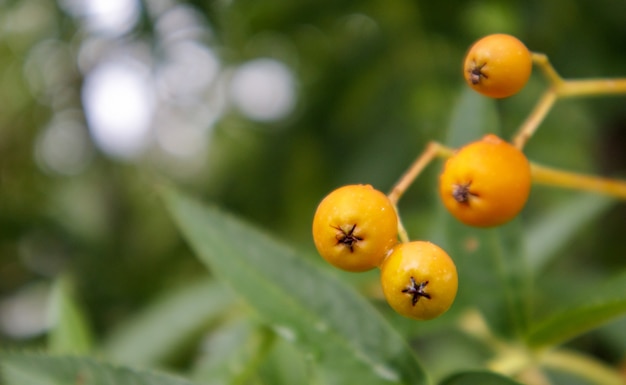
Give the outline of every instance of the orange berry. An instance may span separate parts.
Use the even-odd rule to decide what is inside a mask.
[[[379,265],[391,249],[397,243],[398,225],[398,219],[395,208],[386,195],[369,185],[349,185],[338,188],[325,197],[319,205],[315,214],[312,227],[314,242],[318,251],[323,258],[331,264],[341,269],[356,272],[369,270]]]
[[[525,155],[515,147],[509,143],[492,134],[488,134],[480,140],[471,143],[463,147],[446,161],[439,183],[439,190],[441,198],[445,206],[452,215],[465,224],[480,227],[487,227],[496,226],[507,222],[516,216],[524,207],[529,195],[531,186],[531,176],[530,165]]]
[[[453,261],[444,250],[432,243],[423,241],[414,241],[397,245],[383,263],[381,267],[381,283],[384,295],[388,303],[396,312],[407,317],[420,320],[428,320],[439,316],[447,311],[454,301],[458,287],[458,277],[456,267]]]
[[[497,98],[504,98],[515,94],[523,88],[529,79],[532,69],[532,55],[522,42],[513,36],[505,34],[493,34],[482,38],[473,44],[466,54],[463,67],[464,76],[468,85],[476,91],[486,96]]]

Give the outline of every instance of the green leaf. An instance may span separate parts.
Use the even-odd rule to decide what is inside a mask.
[[[163,189],[166,204],[180,229],[203,262],[218,276],[230,284],[239,295],[258,311],[275,332],[305,349],[310,358],[318,363],[326,384],[358,383],[363,384],[427,384],[426,376],[409,346],[370,303],[349,286],[310,262],[304,257],[252,227],[214,208],[210,208],[171,189]]]
[[[104,356],[113,361],[136,365],[153,366],[160,363],[169,358],[213,320],[222,315],[235,299],[231,291],[223,285],[211,280],[188,284],[181,288],[168,293],[162,297],[157,299],[153,304],[112,332],[105,341],[103,351]]]
[[[533,326],[527,337],[528,344],[533,347],[539,347],[552,346],[564,343],[573,338],[601,326],[610,321],[626,315],[626,273],[623,273],[603,286],[590,288],[588,296],[577,301],[575,305],[564,308],[555,312]]]
[[[474,371],[470,372],[457,373],[449,377],[440,383],[440,385],[521,385],[521,384],[507,377],[492,372],[482,371]]]
[[[193,385],[193,383],[177,377],[145,371],[139,371],[124,367],[117,367],[88,358],[48,356],[44,355],[20,353],[0,353],[0,372],[2,376],[3,383],[7,385],[67,385],[71,384],[100,385],[181,385]]]
[[[585,225],[603,213],[614,204],[617,200],[598,194],[586,194],[582,193],[570,199],[563,200],[560,204],[554,206],[544,213],[541,218],[527,228],[525,239],[527,254],[530,267],[533,272],[539,272],[560,249],[564,247],[581,229]]]
[[[307,384],[311,385],[320,383],[316,377],[312,369],[310,362],[300,350],[294,345],[283,339],[276,339],[268,356],[260,368],[258,375],[261,384],[279,385]]]
[[[216,385],[243,384],[255,373],[276,339],[273,333],[250,319],[239,319],[226,323],[212,333],[202,345],[202,355],[192,370],[191,378],[199,383]]]
[[[86,317],[74,298],[71,281],[66,275],[56,280],[52,289],[49,311],[49,315],[51,323],[51,328],[48,335],[48,351],[52,353],[60,353],[83,354],[91,351],[93,338]]]

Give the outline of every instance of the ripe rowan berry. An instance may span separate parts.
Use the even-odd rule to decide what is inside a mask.
[[[525,155],[511,144],[492,134],[488,134],[480,140],[471,143],[463,147],[445,162],[443,171],[440,176],[439,185],[440,196],[445,206],[452,215],[465,224],[480,227],[488,227],[500,225],[512,219],[522,210],[529,196],[531,185],[531,176],[530,165]]]
[[[481,94],[495,98],[504,98],[515,94],[523,88],[529,79],[532,69],[532,55],[522,42],[513,36],[505,34],[493,34],[482,38],[474,43],[468,51],[465,57],[463,68],[464,77],[469,86]]]
[[[453,261],[443,249],[432,243],[424,241],[413,241],[397,245],[383,263],[381,267],[381,282],[384,295],[388,303],[396,312],[407,317],[420,320],[428,320],[439,316],[447,311],[454,301],[458,287],[458,277],[456,267]]]
[[[391,249],[398,241],[398,219],[395,208],[386,195],[369,185],[347,185],[334,190],[322,200],[317,209],[314,217],[312,229],[315,246],[322,257],[331,264],[341,269],[356,272],[369,270],[379,265]]]

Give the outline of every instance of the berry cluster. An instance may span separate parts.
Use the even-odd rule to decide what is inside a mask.
[[[455,263],[444,250],[430,242],[404,239],[400,243],[398,228],[402,228],[396,208],[397,196],[388,196],[368,185],[348,185],[336,189],[323,199],[318,207],[313,220],[313,239],[319,253],[329,263],[343,270],[359,272],[379,267],[381,271],[381,286],[386,300],[393,309],[404,316],[420,320],[432,319],[446,312],[454,301],[459,286]],[[491,133],[481,139],[470,143],[449,155],[439,179],[439,191],[442,202],[451,214],[464,224],[479,227],[498,226],[511,220],[522,210],[529,196],[531,185],[531,166],[525,155],[516,147]],[[520,41],[509,35],[497,34],[485,37],[474,44],[468,52],[464,64],[464,76],[470,87],[489,97],[502,98],[515,94],[524,86],[530,76],[532,64],[531,54]]]
[[[398,243],[398,217],[395,207],[386,195],[369,185],[347,185],[334,190],[322,200],[318,207],[313,220],[313,238],[318,251],[323,258],[334,266],[347,271],[358,272],[380,267],[383,292],[390,306],[399,313],[409,317],[422,320],[431,319],[443,313],[451,306],[456,294],[458,283],[457,272],[453,261],[441,248],[429,242],[419,241]]]

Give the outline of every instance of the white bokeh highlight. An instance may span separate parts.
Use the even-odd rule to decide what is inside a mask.
[[[94,33],[116,36],[129,32],[136,24],[139,18],[141,10],[141,6],[139,0],[59,0],[61,6],[65,11],[82,20],[87,30]]]
[[[25,287],[10,296],[0,299],[0,332],[14,338],[24,339],[33,337],[41,334],[48,328],[47,311],[47,305],[49,297],[49,288],[44,285],[33,284]]]
[[[247,62],[236,69],[233,74],[231,82],[230,94],[233,104],[247,117],[253,120],[264,122],[277,121],[287,116],[294,109],[296,95],[294,78],[289,68],[281,62],[266,58],[262,58]]]
[[[82,92],[82,96],[86,117],[92,137],[96,145],[106,153],[114,157],[125,159],[132,159],[140,156],[150,141],[151,125],[154,109],[154,94],[147,68],[135,63],[131,63],[121,60],[101,64],[90,72],[86,77]]]
[[[215,52],[206,46],[194,41],[183,40],[168,45],[165,49],[167,59],[161,65],[157,73],[157,77],[160,89],[166,97],[178,99],[178,101],[191,101],[198,100],[207,89],[216,79],[220,70],[220,61]]]

